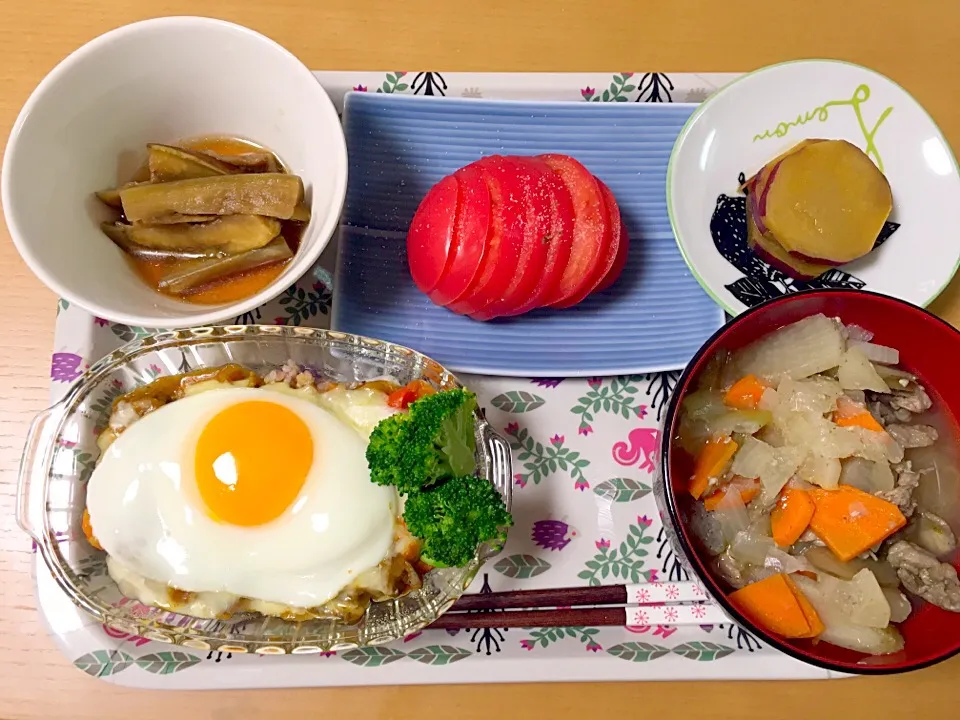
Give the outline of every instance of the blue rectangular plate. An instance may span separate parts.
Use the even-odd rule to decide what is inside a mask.
[[[346,95],[343,118],[349,154],[349,180],[340,236],[331,325],[338,330],[384,339],[419,350],[455,371],[500,376],[564,377],[646,373],[682,368],[702,344],[724,321],[722,311],[699,287],[679,253],[667,216],[665,192],[666,166],[676,137],[695,107],[687,104],[535,102],[416,97],[361,92]],[[434,305],[413,285],[406,263],[405,233],[421,199],[435,181],[482,156],[497,154],[530,155],[559,152],[576,157],[615,193],[630,237],[630,255],[622,277],[610,288],[566,310],[538,310],[523,316],[479,323]]]

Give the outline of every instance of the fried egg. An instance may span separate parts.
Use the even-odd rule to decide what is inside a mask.
[[[262,388],[223,388],[188,396],[157,409],[130,426],[107,449],[88,483],[87,504],[92,528],[113,566],[187,592],[218,592],[301,608],[317,607],[328,601],[365,571],[392,555],[399,502],[395,490],[371,483],[365,457],[367,428],[346,422],[343,417],[307,399]]]

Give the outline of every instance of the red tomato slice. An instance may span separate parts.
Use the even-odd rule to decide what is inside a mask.
[[[549,221],[547,234],[543,236],[547,243],[547,255],[536,287],[527,300],[507,314],[513,316],[522,314],[542,306],[546,298],[555,291],[561,279],[569,258],[573,237],[574,213],[572,201],[568,190],[558,174],[554,172],[544,161],[536,157],[526,157],[521,159],[527,164],[540,170],[541,174],[538,178],[543,184],[541,188],[547,199],[549,206]]]
[[[513,315],[520,306],[527,303],[536,295],[548,257],[550,235],[552,228],[552,190],[547,181],[557,176],[543,163],[532,158],[520,157],[504,157],[500,163],[503,168],[515,174],[523,188],[523,198],[521,211],[525,215],[523,244],[517,268],[513,279],[501,298],[494,300],[470,315],[475,320],[486,320],[505,315]]]
[[[573,242],[569,259],[558,287],[546,300],[545,304],[557,308],[567,308],[579,302],[596,287],[608,267],[606,261],[611,240],[611,229],[602,195],[596,180],[582,164],[569,156],[550,154],[540,156],[560,177],[567,187],[573,202],[574,214]]]
[[[482,261],[486,253],[487,239],[491,224],[491,199],[489,190],[481,172],[475,163],[458,170],[454,175],[458,182],[458,210],[454,227],[454,241],[452,251],[445,270],[436,286],[429,294],[430,300],[438,305],[444,306],[458,299],[467,292],[478,273]]]
[[[432,187],[421,202],[411,223],[407,236],[407,257],[411,275],[420,292],[428,293],[436,287],[448,263],[454,239],[454,226],[458,201],[458,180],[452,175],[444,178]]]
[[[623,224],[618,204],[612,192],[603,182],[598,179],[598,183],[604,198],[611,224],[612,235],[616,246],[616,255],[612,265],[595,290],[599,292],[609,287],[619,278],[626,264],[629,248],[629,239],[626,229]]]
[[[470,315],[478,311],[494,300],[502,299],[517,273],[524,242],[525,223],[524,188],[512,164],[503,156],[492,156],[476,162],[488,185],[491,199],[491,228],[487,241],[487,249],[478,273],[467,292],[447,307],[457,313]]]

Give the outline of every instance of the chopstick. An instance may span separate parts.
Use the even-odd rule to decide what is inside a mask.
[[[663,625],[669,626],[722,624],[729,622],[729,618],[716,606],[704,603],[697,604],[635,607],[576,608],[540,610],[509,610],[450,612],[444,614],[428,627],[434,629],[519,628],[587,626],[619,626],[623,627]]]
[[[698,584],[692,582],[658,583],[513,591],[466,595],[429,627],[441,629],[590,626],[704,625],[729,622],[724,612],[708,602],[705,593]],[[611,607],[574,607],[587,605]]]
[[[648,583],[586,587],[575,587],[471,594],[462,596],[453,606],[449,612],[506,609],[556,607],[568,607],[588,605],[614,605],[695,602],[703,602],[708,599],[700,585],[694,582],[653,582]]]

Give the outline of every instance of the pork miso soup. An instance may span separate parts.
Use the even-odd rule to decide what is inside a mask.
[[[931,603],[948,611],[960,612],[960,584],[955,566],[958,556],[956,534],[960,527],[960,469],[955,428],[945,408],[937,406],[919,379],[900,367],[899,349],[873,344],[870,331],[819,314],[776,330],[733,354],[721,352],[710,360],[695,390],[683,400],[676,442],[695,459],[687,490],[694,500],[688,526],[710,558],[713,572],[730,588],[729,601],[761,627],[784,638],[808,638],[876,656],[899,652],[905,642],[897,627],[922,603]]]

